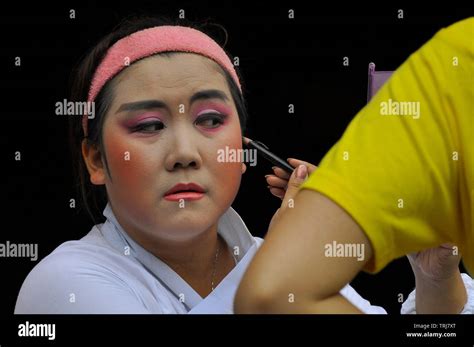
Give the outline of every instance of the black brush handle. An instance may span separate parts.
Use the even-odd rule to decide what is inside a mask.
[[[276,166],[284,170],[291,175],[294,170],[294,168],[285,161],[274,154],[268,150],[268,147],[264,144],[258,141],[250,141],[247,146],[256,149],[259,154],[260,154],[266,159],[272,163]]]

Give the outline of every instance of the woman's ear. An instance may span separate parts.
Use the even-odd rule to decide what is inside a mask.
[[[245,163],[242,163],[242,167],[241,171],[242,169],[242,174],[244,174],[245,173],[247,168]]]
[[[82,142],[82,154],[87,167],[87,169],[90,175],[90,180],[92,184],[97,185],[101,185],[105,184],[105,175],[104,166],[102,160],[102,156],[100,151],[97,145],[88,144],[86,138]]]

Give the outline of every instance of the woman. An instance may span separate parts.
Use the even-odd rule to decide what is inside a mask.
[[[230,207],[238,191],[245,164],[232,162],[221,163],[217,159],[218,150],[227,147],[237,150],[242,149],[242,131],[245,126],[246,115],[239,77],[227,55],[209,36],[189,27],[163,25],[155,20],[140,20],[125,24],[101,41],[85,59],[78,69],[74,99],[95,102],[97,113],[92,117],[84,116],[77,120],[75,132],[77,146],[81,146],[82,181],[90,180],[98,194],[105,186],[107,203],[104,211],[105,223],[95,225],[83,239],[62,244],[34,268],[23,284],[15,309],[15,313],[232,313],[234,295],[244,270],[263,240],[251,236],[238,214]],[[286,188],[287,177],[277,170],[268,178],[273,194],[290,199],[302,180],[295,176]],[[381,311],[364,300],[348,286],[343,292],[354,304],[373,312]],[[293,159],[294,167],[305,163]],[[308,164],[299,167],[315,169]],[[91,194],[84,189],[85,198]]]

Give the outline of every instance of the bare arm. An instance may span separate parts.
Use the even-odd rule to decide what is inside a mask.
[[[369,241],[357,223],[338,205],[323,195],[314,191],[302,190],[295,196],[293,208],[287,208],[272,224],[264,243],[247,270],[236,296],[235,313],[254,313],[258,312],[277,313],[310,312],[315,313],[361,313],[357,309],[339,294],[340,290],[354,278],[372,256],[372,248]],[[349,244],[364,250],[363,258],[359,261],[356,256],[331,257],[327,255],[328,247],[333,246],[334,242],[343,246]]]

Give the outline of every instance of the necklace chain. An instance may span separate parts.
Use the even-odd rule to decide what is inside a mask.
[[[217,268],[217,262],[220,250],[220,245],[219,240],[218,238],[218,243],[217,248],[213,265],[213,270],[211,280],[211,290],[212,292],[215,288],[215,284],[214,282],[215,280],[215,276]]]

